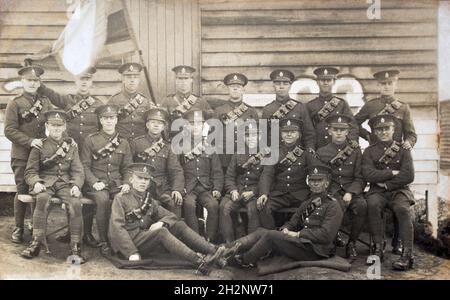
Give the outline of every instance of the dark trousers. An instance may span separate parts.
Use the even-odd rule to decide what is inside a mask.
[[[186,225],[186,223],[182,221],[178,221],[168,229],[164,227],[157,230],[151,231],[147,230],[140,233],[134,239],[135,244],[141,255],[146,256],[152,253],[155,253],[159,247],[163,247],[167,252],[185,259],[196,264],[199,260],[199,257],[196,252],[199,252],[205,254],[210,254],[214,253],[216,249],[214,245],[208,242]]]
[[[191,228],[198,233],[199,231],[197,214],[196,213],[197,203],[206,208],[207,212],[206,229],[206,235],[209,241],[213,241],[216,237],[219,219],[219,204],[217,199],[212,196],[212,192],[204,189],[201,185],[197,185],[197,187],[192,191],[184,198],[183,205],[184,219],[187,225]]]
[[[261,258],[271,252],[275,254],[282,255],[298,261],[320,260],[322,257],[315,253],[310,243],[301,243],[298,238],[290,237],[284,234],[280,231],[263,229],[264,228],[260,228],[254,232],[238,240],[242,245],[239,252],[244,252],[243,257],[244,263],[256,263]]]
[[[275,229],[276,223],[274,217],[274,212],[275,212],[283,208],[298,208],[302,202],[302,201],[298,199],[290,193],[279,194],[278,192],[274,192],[275,196],[270,196],[264,208],[259,212],[260,216],[261,226],[267,229]]]
[[[181,218],[182,212],[182,206],[176,204],[174,200],[172,199],[171,194],[170,192],[164,192],[156,197],[156,199],[164,208],[170,211],[175,214],[177,218]]]
[[[409,198],[402,193],[383,192],[385,193],[373,193],[366,196],[368,208],[368,217],[370,229],[376,243],[381,243],[383,238],[383,210],[386,206],[392,210],[398,220],[399,230],[399,237],[404,243],[404,248],[412,248],[413,244],[413,225],[410,213],[410,207],[411,203]]]
[[[227,243],[231,242],[235,240],[234,226],[232,216],[232,212],[236,211],[242,207],[246,207],[247,211],[248,221],[248,234],[249,234],[255,231],[260,227],[259,214],[256,205],[256,197],[254,197],[248,201],[239,200],[235,201],[231,201],[231,197],[228,193],[227,195],[223,197],[220,203],[219,212],[220,217],[219,218],[220,231],[222,236]]]
[[[365,198],[361,195],[353,195],[352,199],[347,207],[343,199],[344,191],[339,192],[332,195],[337,198],[344,212],[345,213],[349,214],[351,223],[350,230],[349,241],[356,241],[361,233],[367,218],[367,203]]]
[[[33,217],[33,236],[37,237],[40,241],[45,238],[47,221],[51,197],[54,196],[60,198],[65,205],[69,216],[69,227],[71,238],[71,242],[79,244],[81,235],[82,225],[81,203],[80,198],[71,196],[70,194],[71,186],[64,182],[58,181],[51,187],[47,187],[46,191],[36,195],[36,208]]]
[[[11,158],[11,168],[14,174],[14,176],[17,192],[14,198],[14,211],[15,221],[16,227],[24,228],[24,221],[27,207],[27,203],[24,203],[19,200],[18,197],[19,194],[29,194],[29,188],[25,181],[24,176],[27,160],[19,159],[15,158]],[[33,215],[34,208],[34,204],[31,204],[31,214]]]

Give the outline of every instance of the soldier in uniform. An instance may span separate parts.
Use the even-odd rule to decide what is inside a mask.
[[[108,104],[116,105],[120,108],[118,117],[119,121],[117,125],[117,131],[122,137],[129,140],[130,139],[146,134],[146,129],[144,120],[142,118],[144,112],[156,105],[153,102],[140,93],[138,91],[140,80],[140,73],[142,69],[141,65],[137,63],[126,63],[119,67],[118,71],[122,76],[122,90],[118,93],[114,95],[109,99]]]
[[[33,217],[33,239],[29,247],[24,250],[21,255],[26,258],[32,258],[38,256],[43,242],[45,244],[48,208],[52,195],[60,198],[66,206],[70,217],[69,225],[70,229],[71,250],[71,254],[79,258],[80,263],[86,262],[81,253],[81,245],[80,245],[82,225],[81,204],[80,198],[81,190],[84,180],[84,174],[83,167],[80,160],[77,147],[71,138],[64,138],[63,135],[66,129],[66,120],[68,117],[64,111],[51,110],[44,113],[46,120],[46,127],[49,133],[49,137],[42,140],[42,146],[40,149],[34,148],[31,150],[25,172],[25,180],[30,188],[30,193],[36,195],[36,207]]]
[[[369,132],[360,125],[376,115],[387,114],[395,115],[395,131],[393,139],[398,142],[402,143],[402,148],[409,150],[413,148],[417,140],[417,137],[411,115],[409,106],[395,99],[395,93],[398,81],[399,70],[392,69],[380,71],[373,74],[374,78],[378,81],[378,85],[380,89],[380,96],[368,101],[355,116],[355,120],[360,127],[360,136],[367,140],[372,144],[377,141],[376,134]],[[398,220],[394,216],[394,237],[392,240],[393,254],[401,254],[403,250],[402,241],[398,239]]]
[[[372,130],[379,140],[378,142],[368,147],[363,153],[362,172],[364,177],[370,184],[370,188],[366,195],[368,210],[368,217],[370,229],[375,241],[374,254],[379,256],[381,261],[383,260],[383,226],[382,215],[384,207],[389,207],[397,217],[399,225],[399,237],[403,241],[404,245],[403,251],[399,260],[393,262],[393,268],[399,270],[407,270],[413,266],[413,224],[409,209],[414,202],[414,197],[408,186],[414,181],[414,168],[413,161],[410,150],[401,146],[400,142],[394,140],[395,128],[397,122],[394,116],[390,115],[378,115],[369,120],[369,124]]]
[[[263,107],[262,119],[277,119],[282,120],[287,118],[300,120],[303,125],[301,145],[306,148],[315,149],[316,145],[316,139],[314,127],[307,109],[306,105],[302,103],[290,98],[289,94],[289,90],[293,81],[294,81],[295,77],[293,73],[287,70],[278,69],[270,73],[270,77],[273,82],[276,95],[276,100]]]
[[[209,241],[214,241],[216,236],[219,219],[219,201],[223,187],[224,181],[224,177],[219,157],[217,153],[208,154],[205,150],[205,145],[202,139],[203,125],[205,120],[203,111],[190,111],[184,116],[190,123],[189,130],[191,134],[191,149],[188,153],[183,153],[180,157],[181,164],[184,170],[186,196],[183,205],[184,218],[189,227],[198,233],[199,232],[198,223],[196,212],[197,203],[206,208],[207,212],[206,231],[206,236]]]
[[[90,67],[84,72],[76,77],[75,82],[77,89],[76,94],[71,94],[63,95],[56,92],[42,84],[38,90],[39,93],[49,98],[52,103],[61,107],[68,113],[67,127],[67,134],[75,140],[80,150],[82,144],[87,136],[98,131],[98,120],[95,111],[96,108],[104,104],[101,100],[91,95],[90,90],[93,84],[93,76],[96,72],[96,68]]]
[[[255,108],[249,106],[243,102],[243,96],[245,91],[245,87],[248,82],[247,76],[239,73],[232,73],[225,76],[223,82],[228,87],[229,93],[229,100],[225,103],[215,109],[215,118],[221,121],[224,125],[223,138],[223,144],[217,148],[222,154],[220,156],[225,173],[230,163],[231,158],[233,154],[231,153],[226,153],[227,145],[234,145],[233,153],[236,153],[238,135],[238,121],[253,120],[257,121],[259,117]],[[227,140],[227,131],[226,126],[233,126],[234,132],[232,141]]]
[[[171,70],[175,73],[175,84],[176,90],[175,94],[168,95],[163,104],[161,105],[168,109],[172,121],[184,116],[189,110],[204,111],[207,119],[213,115],[213,111],[208,102],[198,96],[193,94],[193,74],[195,73],[196,69],[190,66],[180,65],[175,67]]]
[[[53,108],[49,98],[36,93],[41,83],[40,76],[45,72],[41,67],[35,66],[28,66],[20,69],[17,73],[20,75],[23,88],[23,93],[13,98],[7,105],[5,113],[5,124],[4,132],[6,137],[12,142],[11,157],[11,167],[13,171],[17,192],[14,199],[14,206],[15,226],[11,238],[12,242],[17,243],[22,243],[23,239],[25,212],[26,214],[26,203],[22,203],[18,198],[18,194],[27,194],[29,189],[24,178],[24,174],[29,154],[32,148],[41,149],[43,144],[42,140],[45,136],[45,131],[43,113]]]
[[[235,261],[240,265],[246,267],[254,266],[256,262],[264,257],[271,252],[279,255],[283,255],[298,261],[305,261],[318,260],[330,257],[334,247],[333,242],[342,221],[343,213],[339,203],[327,193],[331,178],[331,171],[328,167],[321,165],[314,165],[309,168],[308,173],[308,184],[311,190],[311,196],[299,207],[294,215],[278,230],[269,230],[261,228],[251,234],[239,239],[232,244],[228,246],[223,255],[228,258],[234,257]]]
[[[274,165],[268,165],[264,167],[259,184],[259,190],[260,196],[257,200],[257,208],[261,211],[260,216],[261,224],[263,227],[271,229],[275,227],[275,222],[271,213],[282,208],[297,207],[309,198],[310,190],[307,185],[306,181],[307,173],[306,169],[312,162],[315,157],[315,152],[310,149],[307,150],[300,146],[300,142],[303,130],[302,122],[298,119],[282,119],[280,123],[281,135],[281,143],[279,151],[279,161]]]
[[[318,149],[317,154],[320,160],[331,168],[332,172],[332,177],[329,190],[329,194],[340,201],[342,209],[350,214],[351,220],[351,226],[349,238],[346,248],[346,255],[352,261],[357,257],[356,246],[356,242],[363,228],[367,213],[367,203],[363,196],[363,191],[366,184],[362,175],[362,154],[359,146],[354,140],[349,142],[348,137],[351,128],[352,118],[346,115],[337,115],[331,115],[326,119],[329,135],[332,137],[330,143],[325,146]],[[337,241],[336,245],[340,245],[340,241]]]
[[[351,118],[350,126],[351,126],[348,136],[349,140],[358,140],[359,132],[358,126],[355,121],[353,115],[347,102],[343,99],[333,95],[332,90],[333,85],[335,84],[336,76],[339,72],[338,69],[331,67],[318,67],[314,71],[319,88],[319,96],[310,101],[306,105],[314,126],[315,128],[317,142],[316,145],[316,149],[319,149],[329,143],[331,138],[328,132],[327,122],[325,121],[327,117],[335,115],[344,115]]]
[[[235,240],[234,228],[231,214],[236,211],[241,207],[246,207],[248,219],[248,232],[249,234],[255,231],[260,227],[259,216],[256,205],[256,200],[259,195],[258,185],[263,169],[261,161],[265,156],[269,154],[265,148],[258,153],[258,148],[259,132],[257,127],[250,124],[245,129],[245,133],[246,153],[242,154],[233,154],[225,176],[225,190],[226,194],[222,199],[220,203],[220,229],[222,236],[227,243],[231,242]]]
[[[181,221],[172,213],[161,207],[158,203],[152,199],[148,190],[150,183],[150,175],[149,170],[153,167],[144,163],[135,163],[131,165],[132,174],[130,179],[131,187],[130,192],[116,195],[112,207],[111,219],[109,225],[109,236],[113,251],[131,261],[137,261],[149,256],[153,253],[166,252],[185,259],[196,265],[201,273],[207,275],[214,263],[218,261],[224,251],[224,247],[218,247],[208,242],[187,226],[185,222]]]
[[[85,188],[86,196],[94,200],[97,206],[96,213],[97,226],[100,240],[99,246],[102,254],[107,255],[110,250],[107,241],[107,231],[110,214],[111,200],[118,192],[128,192],[130,187],[128,183],[127,168],[132,162],[131,150],[128,141],[119,134],[116,130],[116,126],[118,119],[119,106],[109,104],[98,107],[96,110],[101,128],[99,132],[89,135],[84,142],[81,153],[81,160],[84,168],[86,180]],[[84,235],[91,235],[92,228],[85,228]],[[84,218],[93,218],[94,211],[85,212],[90,214]],[[88,239],[96,241],[92,236]],[[91,220],[88,224],[92,224]]]
[[[160,202],[162,206],[172,212],[179,218],[181,218],[182,196],[185,184],[184,174],[177,155],[172,152],[170,143],[165,136],[165,131],[169,123],[169,116],[166,109],[155,107],[145,112],[143,116],[148,133],[130,141],[131,152],[133,157],[133,161],[146,163],[150,165],[152,169],[152,181],[154,184],[152,191],[152,196]]]

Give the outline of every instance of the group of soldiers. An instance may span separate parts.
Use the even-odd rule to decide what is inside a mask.
[[[306,104],[290,98],[289,91],[296,76],[288,70],[278,69],[270,73],[276,96],[275,100],[263,108],[261,118],[279,122],[279,141],[269,141],[279,144],[279,158],[274,164],[262,164],[270,152],[260,146],[261,136],[268,131],[256,125],[245,126],[243,138],[238,135],[238,120],[260,120],[257,110],[243,102],[247,77],[239,73],[228,74],[223,80],[229,91],[229,100],[213,110],[207,100],[192,94],[194,67],[181,65],[174,68],[176,92],[156,104],[138,92],[142,67],[139,63],[125,63],[117,70],[122,76],[122,89],[105,103],[91,94],[95,69],[91,68],[75,78],[77,94],[59,94],[42,83],[40,77],[45,72],[40,66],[29,66],[19,69],[24,93],[13,98],[6,107],[5,136],[12,142],[11,159],[17,190],[14,201],[15,227],[11,238],[14,243],[23,243],[25,213],[27,205],[19,200],[21,193],[34,196],[32,242],[21,254],[25,258],[37,257],[45,241],[48,211],[52,197],[59,197],[67,209],[69,231],[58,240],[70,242],[71,255],[85,262],[81,246],[98,247],[103,255],[115,254],[124,259],[138,261],[158,251],[168,252],[191,262],[205,275],[214,267],[222,267],[231,263],[248,268],[269,254],[281,254],[296,260],[316,260],[333,256],[336,246],[345,246],[346,256],[352,261],[357,257],[356,242],[366,222],[374,241],[371,252],[383,259],[384,250],[383,213],[385,206],[393,211],[398,233],[394,250],[401,257],[392,264],[395,270],[408,270],[413,265],[413,231],[409,208],[415,201],[408,186],[415,179],[411,151],[417,139],[408,105],[395,99],[399,70],[385,70],[373,74],[379,83],[380,96],[367,102],[355,116],[347,102],[331,93],[339,70],[332,67],[320,67],[313,70],[320,89],[320,95]],[[237,145],[239,137],[245,140],[245,153],[210,153],[204,150],[203,138],[205,125],[209,119],[218,119],[224,124],[235,126],[233,140],[225,139],[223,145]],[[171,122],[181,118],[190,122],[185,129],[191,135],[190,151],[176,155],[170,141],[178,132],[171,131]],[[348,242],[344,243],[339,232],[345,213],[350,216],[351,224]],[[241,219],[242,207],[246,213],[247,236],[237,236],[236,227]],[[207,211],[205,235],[199,235],[199,206]],[[279,211],[286,208],[292,208],[296,211],[288,221]],[[358,143],[359,135],[370,142],[363,154]],[[90,198],[96,205],[81,205],[81,197]],[[91,233],[95,216],[98,233],[98,239]],[[368,119],[371,133],[361,126]]]

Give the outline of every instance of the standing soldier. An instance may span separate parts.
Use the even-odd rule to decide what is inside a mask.
[[[307,261],[318,260],[328,258],[332,255],[334,246],[333,242],[342,221],[343,213],[338,202],[327,194],[327,190],[330,184],[331,174],[331,170],[327,167],[320,165],[315,165],[308,168],[308,184],[311,190],[311,196],[298,208],[293,216],[279,230],[269,230],[261,228],[251,234],[241,238],[236,241],[225,250],[223,256],[229,258],[234,258],[237,263],[244,267],[251,267],[255,265],[257,261],[268,255],[271,252],[280,255],[286,256],[297,261]]]
[[[86,180],[85,188],[86,196],[94,200],[97,207],[96,215],[97,225],[100,241],[99,245],[102,254],[107,255],[110,251],[107,241],[107,232],[110,213],[111,199],[119,192],[126,192],[130,189],[127,183],[127,173],[128,164],[132,163],[131,149],[126,139],[120,136],[116,129],[118,118],[119,106],[109,104],[98,107],[96,110],[101,128],[99,132],[89,135],[84,142],[81,153],[81,160],[84,168]],[[95,241],[91,232],[93,228],[85,228],[84,235],[90,235],[89,240]],[[89,211],[85,219],[88,217],[93,218],[94,211]],[[92,220],[87,224],[92,225]]]
[[[258,153],[258,140],[260,140],[258,128],[249,124],[245,129],[245,136],[246,150],[245,154],[234,154],[231,159],[225,177],[225,192],[227,193],[222,199],[220,203],[220,229],[222,236],[227,243],[231,242],[235,240],[233,221],[231,215],[235,211],[242,207],[246,207],[248,219],[248,234],[254,232],[260,226],[259,217],[256,205],[256,200],[259,195],[258,185],[263,169],[263,165],[261,165],[261,160],[270,153],[264,149]]]
[[[205,275],[209,273],[214,264],[222,258],[224,247],[215,246],[204,239],[187,226],[185,222],[181,221],[172,213],[159,206],[158,201],[153,201],[148,190],[150,183],[150,177],[149,170],[152,166],[142,163],[135,163],[131,165],[132,173],[130,180],[132,186],[130,192],[117,195],[113,200],[111,219],[109,226],[109,236],[113,250],[130,261],[139,261],[156,253],[161,247],[169,253],[187,260],[194,264],[199,272]]]
[[[215,118],[219,119],[222,122],[224,126],[233,126],[233,131],[234,133],[231,141],[227,139],[227,129],[224,127],[223,135],[224,134],[223,144],[218,146],[219,151],[222,153],[221,157],[222,167],[226,170],[229,165],[232,156],[237,150],[238,138],[237,121],[253,120],[258,121],[258,114],[255,108],[249,106],[243,102],[243,96],[245,91],[245,87],[248,82],[247,76],[239,73],[232,73],[225,76],[223,81],[229,90],[229,100],[224,104],[215,109]],[[234,145],[233,149],[233,153],[226,153],[227,145]]]
[[[51,102],[64,108],[68,115],[67,126],[67,132],[68,136],[72,137],[81,149],[82,144],[87,136],[98,131],[98,121],[95,109],[103,104],[103,102],[90,94],[90,90],[93,84],[93,76],[96,72],[96,68],[92,67],[75,78],[75,82],[77,89],[76,94],[63,95],[56,92],[42,84],[38,90],[39,93],[49,98]]]
[[[184,171],[186,195],[183,206],[184,218],[186,222],[195,232],[199,233],[198,222],[196,211],[197,203],[206,208],[207,212],[206,230],[206,234],[208,241],[214,241],[217,233],[219,218],[219,201],[223,187],[224,181],[224,177],[219,157],[217,153],[208,154],[205,151],[205,145],[202,139],[203,125],[205,120],[203,111],[189,111],[185,116],[190,124],[189,128],[191,135],[191,144],[190,151],[181,155],[181,163]],[[194,144],[199,140],[200,144]]]
[[[14,199],[14,205],[15,227],[12,234],[11,239],[13,243],[22,243],[23,239],[25,212],[26,214],[26,204],[18,200],[18,194],[28,194],[28,187],[24,178],[24,174],[29,154],[32,148],[41,149],[43,144],[41,139],[45,137],[44,119],[42,114],[47,111],[53,108],[48,98],[37,93],[37,91],[41,83],[40,76],[45,72],[41,67],[35,66],[22,67],[18,72],[21,77],[21,81],[23,88],[23,93],[13,98],[7,105],[5,115],[5,127],[4,132],[6,137],[12,142],[11,157],[11,167],[14,173],[17,192]]]
[[[278,69],[269,74],[273,83],[276,95],[276,100],[263,107],[262,119],[279,119],[280,121],[287,118],[300,120],[302,124],[303,128],[302,132],[301,145],[306,148],[315,149],[316,145],[316,140],[314,127],[307,109],[306,105],[302,103],[290,98],[289,90],[295,77],[293,73],[287,70]]]
[[[176,93],[168,96],[167,97],[162,105],[168,109],[172,121],[182,117],[189,111],[193,110],[205,112],[206,118],[211,118],[213,111],[208,102],[198,96],[193,94],[193,74],[195,73],[196,69],[190,66],[180,65],[173,68],[172,70],[175,74],[175,81]]]
[[[346,256],[353,261],[357,257],[356,246],[356,242],[363,228],[367,213],[367,203],[363,196],[363,192],[366,182],[363,180],[361,162],[362,162],[362,154],[359,146],[356,141],[349,141],[347,138],[351,130],[352,117],[344,115],[331,115],[326,120],[328,129],[328,133],[331,137],[331,142],[325,146],[318,149],[317,154],[320,160],[331,168],[332,172],[332,176],[329,190],[329,194],[340,201],[342,209],[348,211],[351,217],[351,228],[348,242],[346,248]],[[341,241],[337,241],[338,246]]]
[[[120,110],[119,111],[117,129],[118,133],[124,138],[128,140],[145,134],[146,133],[144,121],[142,118],[144,112],[156,105],[153,102],[140,93],[138,91],[140,80],[140,73],[142,69],[141,65],[137,63],[126,63],[119,67],[118,71],[122,76],[122,91],[114,95],[109,99],[108,104],[119,106]]]
[[[80,200],[81,190],[84,180],[84,173],[76,145],[71,138],[64,138],[63,135],[66,129],[66,121],[68,117],[65,113],[65,111],[48,111],[45,113],[46,121],[46,128],[49,133],[49,137],[42,140],[43,144],[40,149],[34,148],[31,150],[27,165],[25,172],[25,179],[31,190],[30,193],[36,195],[36,207],[33,217],[33,239],[29,247],[20,254],[26,258],[33,258],[39,254],[42,243],[45,242],[47,221],[48,207],[52,195],[60,198],[67,208],[70,218],[69,224],[70,230],[71,254],[79,258],[80,263],[86,262],[81,253],[81,244],[80,246],[82,225],[81,204]]]
[[[379,141],[365,149],[363,156],[363,176],[371,184],[370,189],[366,195],[368,210],[368,217],[370,229],[373,235],[375,244],[374,254],[379,256],[381,261],[383,260],[383,225],[382,216],[383,208],[387,206],[393,211],[398,220],[399,228],[399,237],[403,241],[404,245],[403,251],[399,260],[393,262],[393,268],[399,270],[407,270],[413,267],[413,225],[410,213],[410,207],[414,202],[414,197],[408,186],[414,181],[414,169],[411,151],[401,146],[400,142],[394,140],[396,122],[396,118],[391,115],[378,115],[369,120],[369,124]]]
[[[259,182],[259,190],[260,196],[257,200],[257,206],[258,210],[262,211],[260,215],[261,225],[266,228],[271,229],[275,227],[275,222],[272,216],[272,213],[282,208],[299,207],[301,203],[308,199],[310,191],[306,183],[307,173],[307,168],[315,157],[313,150],[307,150],[300,146],[300,142],[302,135],[302,122],[298,119],[282,119],[280,123],[281,131],[281,143],[279,151],[279,161],[274,165],[269,165],[265,166]]]
[[[415,129],[411,116],[410,109],[408,105],[395,99],[395,92],[397,87],[399,70],[385,70],[377,72],[373,74],[374,78],[378,81],[378,85],[380,89],[380,97],[368,101],[355,116],[356,121],[360,128],[360,136],[367,140],[372,144],[377,141],[376,134],[369,132],[360,125],[375,116],[385,114],[389,114],[395,116],[395,131],[393,139],[402,144],[403,149],[411,150],[414,146],[417,140]],[[398,239],[398,220],[394,217],[394,236],[392,240],[393,254],[401,254],[403,246],[402,241]]]
[[[315,129],[317,142],[317,150],[330,142],[330,136],[328,130],[326,119],[327,117],[337,115],[344,115],[351,118],[350,126],[351,126],[348,136],[348,139],[358,141],[359,130],[349,106],[347,102],[343,99],[333,95],[332,90],[334,83],[335,85],[336,76],[339,72],[338,69],[331,67],[319,67],[314,70],[314,74],[316,75],[316,80],[319,86],[319,96],[310,101],[306,104],[310,116]]]
[[[143,118],[146,123],[148,133],[130,141],[131,153],[135,162],[143,162],[151,165],[152,180],[155,185],[152,190],[153,194],[152,196],[160,202],[162,206],[172,212],[179,218],[181,217],[182,194],[184,190],[185,182],[183,171],[177,156],[172,152],[170,142],[166,140],[164,136],[169,122],[169,116],[167,111],[162,108],[152,108],[144,113]]]

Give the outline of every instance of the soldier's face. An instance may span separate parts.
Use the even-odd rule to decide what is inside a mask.
[[[46,123],[46,128],[49,134],[49,138],[50,137],[55,140],[59,140],[61,139],[63,134],[66,129],[66,125],[54,124],[52,124]]]
[[[115,129],[116,123],[117,125],[118,120],[117,116],[103,116],[99,118],[100,122],[100,123],[105,131],[114,131]]]
[[[290,82],[284,81],[275,81],[274,84],[275,92],[277,96],[279,96],[284,97],[289,95],[289,91],[291,84]]]
[[[349,129],[345,128],[337,128],[331,127],[328,129],[328,133],[331,135],[332,141],[333,143],[337,144],[341,144],[345,142],[348,134],[349,134]]]
[[[181,93],[183,94],[187,94],[191,92],[192,90],[192,85],[193,81],[192,77],[179,77],[177,76],[175,80],[176,90],[176,91]]]
[[[308,177],[308,186],[309,186],[312,193],[314,194],[318,194],[322,193],[326,191],[329,185],[329,180],[325,176],[321,178],[312,178]]]
[[[235,99],[240,100],[242,97],[244,93],[244,88],[242,85],[238,84],[230,84],[232,85],[228,85],[229,93],[231,99]]]
[[[394,130],[394,126],[386,126],[384,127],[376,128],[375,130],[375,134],[381,142],[389,142],[393,140]]]
[[[22,78],[21,80],[23,87],[24,91],[28,93],[36,93],[37,90],[40,86],[40,80],[38,79],[32,79]]]
[[[77,87],[77,91],[81,94],[86,94],[88,93],[90,88],[92,87],[93,83],[92,77],[77,77],[75,81],[75,83]]]
[[[397,81],[395,80],[393,81],[379,82],[378,84],[379,86],[381,95],[388,96],[393,96],[395,93],[397,85]]]
[[[201,136],[203,131],[203,122],[189,122],[189,128],[192,134],[192,135],[197,136]]]
[[[165,122],[164,122],[160,120],[148,120],[148,122],[146,124],[148,131],[153,135],[159,135],[162,133],[165,128]]]
[[[297,130],[284,130],[282,131],[281,132],[281,136],[282,140],[285,144],[289,146],[295,144],[296,144],[300,137],[300,132]]]
[[[138,89],[140,81],[140,75],[138,74],[124,74],[122,77],[123,86],[128,93],[135,93]]]
[[[139,176],[135,174],[134,173],[130,179],[130,182],[133,188],[139,192],[145,192],[148,188],[150,184],[150,179]]]
[[[245,134],[245,140],[246,144],[249,149],[253,149],[257,147],[259,139],[259,135],[256,133],[252,132]]]
[[[322,79],[318,80],[318,83],[320,90],[321,93],[330,93],[332,92],[332,88],[334,84],[334,79],[328,78],[330,79]]]

